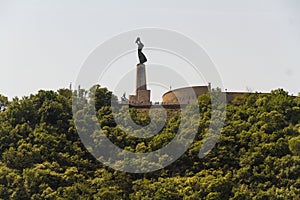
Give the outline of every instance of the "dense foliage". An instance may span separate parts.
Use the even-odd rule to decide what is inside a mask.
[[[210,123],[211,107],[209,95],[201,95],[197,101],[200,106],[201,116],[197,119],[199,126],[195,140],[186,153],[170,166],[154,172],[142,174],[132,174],[114,170],[101,164],[86,150],[79,137],[74,124],[72,109],[72,95],[76,96],[73,101],[94,102],[99,123],[109,139],[121,148],[134,152],[149,152],[165,146],[175,135],[181,121],[180,112],[176,111],[168,111],[168,119],[163,129],[157,134],[149,139],[143,139],[130,136],[116,124],[112,115],[110,104],[110,99],[115,97],[107,89],[96,86],[92,88],[95,96],[90,96],[88,91],[82,90],[73,92],[66,89],[55,91],[40,91],[36,94],[21,99],[15,98],[11,101],[0,95],[0,199],[157,199],[299,199],[300,187],[300,98],[291,96],[281,89],[275,90],[268,94],[247,94],[237,97],[231,104],[226,106],[226,121],[217,144],[210,153],[202,159],[198,158],[198,153]],[[142,125],[150,123],[147,111],[131,109],[130,113],[133,120]],[[90,109],[84,106],[75,108],[75,115],[80,115]]]

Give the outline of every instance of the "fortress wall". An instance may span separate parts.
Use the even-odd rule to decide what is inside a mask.
[[[209,86],[195,86],[193,87],[189,87],[176,89],[168,92],[163,95],[162,99],[162,103],[165,104],[188,104],[193,103],[197,101],[199,95],[208,93],[209,91]]]
[[[246,94],[246,92],[228,92],[224,93],[226,94],[226,102],[228,103],[232,103],[233,100],[238,96],[240,96]]]
[[[210,91],[209,86],[192,86],[194,87],[189,87],[176,89],[168,92],[163,95],[162,100],[162,104],[167,105],[167,104],[171,105],[180,104],[190,104],[196,102],[199,96],[203,94],[206,94]],[[226,96],[226,102],[231,104],[233,100],[237,97],[248,93],[246,92],[224,92]]]

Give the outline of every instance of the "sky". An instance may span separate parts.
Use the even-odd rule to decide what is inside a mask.
[[[300,91],[300,24],[300,0],[253,0],[249,1],[229,0],[225,1],[219,0],[203,1],[199,0],[181,1],[168,0],[160,1],[156,0],[148,1],[135,0],[121,1],[102,1],[90,0],[86,1],[70,0],[30,0],[26,1],[18,0],[0,0],[0,67],[1,71],[0,86],[0,93],[10,98],[27,96],[41,89],[52,90],[63,88],[68,88],[70,83],[75,84],[78,75],[84,63],[98,46],[117,35],[132,30],[153,27],[175,31],[191,39],[201,46],[215,66],[222,79],[224,89],[231,91],[255,91],[266,92],[281,87],[292,94],[297,95]],[[176,82],[177,77],[161,72],[161,77],[169,76],[170,80],[161,87],[154,85],[148,87],[152,90],[152,101],[161,101],[161,95],[168,90],[170,84],[172,89],[185,86],[183,82]],[[137,62],[135,57],[129,55],[122,64],[122,59],[118,60],[119,65],[123,65],[126,70],[131,72],[128,87],[118,91],[116,95],[121,97],[121,93],[132,94],[134,90],[134,68]],[[117,74],[108,78],[109,80],[98,83],[114,91],[114,85],[120,81],[121,77]],[[146,80],[150,83],[156,75],[150,72],[152,68],[159,72],[159,68],[152,67],[149,59],[149,75]],[[206,84],[206,81],[191,78],[191,85],[197,85]],[[157,52],[145,51],[148,58],[157,56]],[[161,53],[161,59],[169,57]],[[170,65],[176,65],[175,59],[169,59],[174,61]]]

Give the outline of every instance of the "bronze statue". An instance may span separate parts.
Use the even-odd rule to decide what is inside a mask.
[[[138,64],[142,64],[146,62],[147,60],[146,56],[142,53],[142,48],[143,50],[144,45],[141,41],[139,37],[138,36],[135,43],[138,45],[138,56],[140,63]]]
[[[126,92],[124,92],[122,97],[121,98],[122,103],[123,102],[127,102],[128,100],[126,96]]]

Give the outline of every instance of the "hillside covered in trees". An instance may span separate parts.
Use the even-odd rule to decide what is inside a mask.
[[[195,119],[199,125],[196,137],[193,143],[185,153],[177,161],[165,168],[150,173],[136,174],[114,170],[97,161],[86,149],[82,143],[76,129],[72,111],[72,95],[75,101],[93,101],[96,109],[97,119],[109,139],[114,143],[122,148],[132,152],[149,152],[163,147],[174,138],[180,122],[180,112],[171,112],[165,126],[159,133],[148,139],[135,138],[121,130],[115,122],[111,112],[110,99],[114,95],[105,88],[94,87],[95,97],[89,96],[89,92],[82,90],[73,92],[66,89],[61,89],[56,92],[52,91],[42,91],[21,99],[15,98],[11,101],[0,94],[0,199],[153,199],[274,199],[300,199],[300,97],[293,97],[281,89],[275,90],[268,94],[246,94],[235,99],[232,104],[226,106],[226,120],[219,139],[216,145],[208,155],[201,159],[198,156],[202,141],[210,123],[211,104],[209,95],[201,95],[198,100],[201,113],[200,118]],[[146,112],[139,111],[132,108],[130,112],[132,117],[138,124],[145,125],[149,123],[149,118]],[[90,109],[84,106],[76,109],[75,115],[80,115]]]

